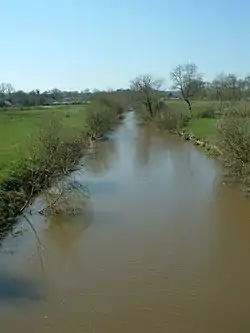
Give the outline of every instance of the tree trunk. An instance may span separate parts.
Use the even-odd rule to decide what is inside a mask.
[[[153,109],[151,101],[148,99],[146,103],[146,105],[151,117],[153,118]]]
[[[190,102],[188,98],[184,98],[185,102],[188,104],[189,112],[189,116],[191,119],[192,113],[192,107]]]
[[[191,103],[190,102],[188,98],[183,99],[185,100],[185,101],[188,105],[190,113],[191,113],[192,109]]]
[[[187,104],[188,104],[189,112],[189,113],[191,117],[192,108],[191,104],[183,89],[182,85],[181,87],[181,91],[182,97]]]
[[[148,107],[149,105],[149,111],[152,118],[153,118],[153,111],[151,103],[149,101]]]

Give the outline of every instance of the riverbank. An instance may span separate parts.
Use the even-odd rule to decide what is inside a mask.
[[[216,135],[218,118],[192,118],[181,131],[178,131],[178,134],[186,140],[190,141],[198,147],[202,147],[207,154],[215,156],[221,156],[222,154],[216,143],[217,139]]]
[[[249,193],[250,185],[250,152],[249,147],[250,139],[249,122],[250,116],[248,104],[238,103],[228,103],[228,108],[220,112],[211,107],[204,110],[199,113],[192,112],[191,116],[180,110],[174,110],[173,105],[171,107],[167,105],[160,115],[157,120],[159,126],[173,133],[177,133],[186,140],[190,141],[204,150],[206,154],[219,158],[228,174],[231,181],[240,182],[242,189],[245,193]]]
[[[1,125],[5,130],[6,136],[2,135],[1,147],[5,149],[0,160],[1,173],[0,184],[0,225],[13,222],[14,218],[23,213],[33,196],[71,172],[83,154],[83,150],[88,147],[89,143],[101,137],[107,131],[111,128],[120,116],[121,110],[120,106],[112,101],[106,101],[95,101],[87,107],[79,108],[59,109],[54,112],[50,110],[38,110],[18,111],[1,114],[3,121]],[[17,141],[18,146],[14,148]]]
[[[205,140],[205,139],[197,137],[190,131],[178,131],[177,134],[185,140],[188,141],[190,141],[195,145],[204,149],[207,154],[210,155],[217,157],[222,156],[222,152],[221,151],[216,144],[214,144],[211,142]]]

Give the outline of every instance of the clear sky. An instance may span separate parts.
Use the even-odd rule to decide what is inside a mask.
[[[165,78],[170,86],[169,72],[176,65],[190,61],[195,62],[206,79],[210,79],[216,74],[224,71],[242,75],[250,72],[250,0],[181,0],[177,1],[171,0],[1,0],[1,20],[0,39],[1,43],[0,62],[0,82],[11,82],[16,89],[29,90],[35,88],[43,90],[56,87],[60,89],[79,90],[96,88],[101,89],[127,87],[131,79],[140,74],[152,74]]]

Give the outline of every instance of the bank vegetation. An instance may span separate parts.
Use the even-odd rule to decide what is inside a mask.
[[[172,90],[166,91],[163,80],[147,75],[136,77],[131,83],[131,90],[133,93],[134,108],[136,109],[140,119],[144,122],[153,121],[161,128],[180,135],[187,140],[191,140],[196,144],[206,149],[210,153],[219,155],[230,173],[231,179],[240,180],[244,190],[249,191],[250,187],[250,77],[240,78],[233,74],[220,74],[211,82],[206,82],[194,63],[189,63],[176,66],[170,74],[172,82]]]
[[[115,100],[111,94],[107,93],[97,97],[87,106],[68,112],[67,109],[54,112],[47,112],[38,120],[36,119],[33,124],[36,129],[22,148],[22,155],[16,151],[9,162],[8,155],[1,161],[0,196],[0,226],[12,224],[16,217],[22,215],[37,194],[59,182],[76,168],[80,160],[84,155],[86,150],[93,141],[100,138],[113,128],[122,115],[124,107],[123,103],[120,99]],[[15,125],[16,127],[16,135],[19,135],[18,129],[22,126],[26,129],[26,121],[30,126],[30,119],[32,119],[34,110],[27,111],[21,110],[15,111],[9,110],[0,116],[4,117],[6,124],[10,122],[12,126],[13,135],[15,135]],[[2,150],[8,142],[1,142]],[[44,113],[40,109],[36,114]],[[17,125],[20,121],[21,117],[21,126]]]

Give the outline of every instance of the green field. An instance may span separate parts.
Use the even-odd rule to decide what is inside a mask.
[[[10,170],[13,162],[16,162],[22,158],[29,156],[30,146],[38,134],[41,127],[44,123],[48,122],[51,117],[58,117],[61,121],[65,134],[70,135],[83,130],[84,128],[85,106],[66,106],[64,107],[57,107],[36,109],[24,110],[12,110],[0,111],[0,179],[5,177]]]
[[[207,108],[207,107],[212,106],[219,108],[220,106],[220,102],[218,101],[207,101],[203,100],[205,101],[193,101],[192,104],[192,108],[194,116],[199,115],[199,113]],[[167,105],[169,105],[170,108],[174,108],[175,110],[184,111],[188,112],[188,107],[184,100],[172,100],[170,99],[166,101]]]

